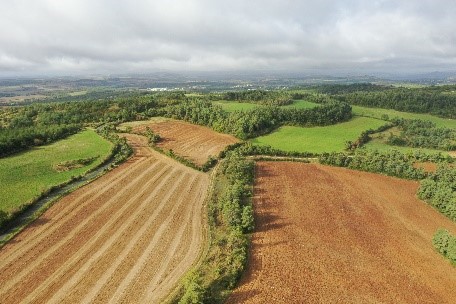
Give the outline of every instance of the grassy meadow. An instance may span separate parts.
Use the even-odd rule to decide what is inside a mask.
[[[214,101],[213,104],[221,106],[226,112],[245,111],[249,111],[259,106],[255,104],[251,103],[244,102],[240,102],[226,101],[222,100],[220,101]]]
[[[329,126],[319,127],[311,127],[307,128],[301,127],[286,126],[282,127],[270,134],[250,140],[254,145],[269,145],[274,148],[286,151],[308,152],[317,153],[340,151],[344,150],[346,141],[353,141],[357,139],[363,131],[370,129],[376,129],[385,124],[386,122],[378,119],[365,117],[355,117],[347,122]]]
[[[77,176],[97,166],[110,154],[112,147],[111,143],[98,135],[94,130],[86,130],[49,145],[37,147],[27,151],[4,158],[0,158],[0,209],[7,212],[12,210],[40,195],[44,191],[52,186],[60,184],[70,180],[72,176]],[[57,170],[56,167],[66,162],[91,158],[95,158],[91,163],[64,171]]]
[[[310,102],[305,100],[294,100],[292,104],[283,106],[281,107],[285,108],[289,108],[304,109],[309,109],[314,108],[321,105],[318,105],[320,104]]]
[[[433,115],[427,114],[420,114],[416,113],[402,112],[394,110],[377,108],[372,108],[357,106],[352,105],[353,115],[372,117],[380,119],[382,118],[382,115],[387,115],[390,119],[395,117],[407,119],[418,119],[431,121],[435,123],[437,127],[456,128],[456,120],[445,118],[441,118]]]

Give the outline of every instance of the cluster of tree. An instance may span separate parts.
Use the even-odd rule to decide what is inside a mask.
[[[144,134],[147,138],[150,145],[154,145],[158,143],[161,139],[160,135],[154,132],[153,131],[150,127],[146,127]]]
[[[345,167],[352,169],[377,173],[381,173],[392,176],[409,179],[421,179],[427,176],[422,168],[415,168],[414,163],[419,160],[423,161],[429,159],[425,155],[415,154],[405,154],[395,150],[385,152],[365,150],[361,149],[352,154],[335,152],[331,153],[324,153],[319,156],[320,163],[330,165]]]
[[[435,234],[433,238],[433,242],[434,246],[437,250],[440,253],[445,257],[450,260],[450,262],[454,265],[456,265],[456,235],[452,235],[448,230],[444,229],[439,229]]]
[[[256,108],[250,111],[237,111],[230,113],[225,112],[221,107],[204,100],[188,100],[175,105],[164,107],[157,110],[155,114],[172,118],[185,120],[196,124],[205,125],[210,127],[217,131],[230,134],[242,139],[252,138],[260,135],[268,133],[284,124],[290,125],[309,126],[333,124],[350,119],[352,115],[351,108],[347,103],[333,102],[311,109],[286,109],[278,107],[262,107]]]
[[[229,152],[221,166],[220,170],[216,177],[216,184],[209,204],[210,246],[207,256],[197,271],[191,274],[184,283],[183,292],[179,303],[222,303],[231,290],[235,287],[246,265],[248,252],[248,233],[252,231],[254,226],[253,210],[251,200],[254,175],[254,165],[252,161],[245,160],[238,153]]]
[[[421,181],[418,193],[419,198],[424,200],[437,209],[442,213],[454,221],[456,221],[456,168],[448,165],[441,165],[436,172],[432,173],[426,178]]]
[[[392,109],[400,111],[420,113],[429,113],[444,117],[452,118],[456,118],[456,94],[454,94],[455,87],[442,87],[410,88],[404,88],[390,88],[383,90],[378,90],[358,91],[347,93],[335,94],[331,96],[337,99],[348,103],[362,106]]]
[[[436,149],[449,151],[456,150],[456,131],[449,128],[437,128],[435,124],[430,121],[400,119],[396,119],[392,122],[398,127],[401,132],[398,136],[391,133],[386,142],[391,145],[415,147],[431,148]]]
[[[255,90],[249,90],[247,91],[236,91],[228,92],[218,95],[218,99],[233,101],[253,103],[257,104],[266,105],[273,105],[277,106],[291,104],[293,101],[290,94],[286,91],[281,91],[273,90],[275,91]]]

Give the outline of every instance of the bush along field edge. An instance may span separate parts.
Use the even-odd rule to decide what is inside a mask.
[[[120,137],[114,133],[114,129],[112,125],[107,124],[95,129],[98,134],[109,141],[113,144],[110,152],[98,166],[90,169],[78,176],[74,176],[69,180],[60,184],[52,186],[44,191],[36,197],[22,205],[13,212],[9,213],[0,210],[0,247],[2,246],[29,224],[35,220],[61,198],[100,177],[129,158],[133,152],[132,148],[128,144],[125,138]],[[78,185],[78,181],[82,181],[91,172],[97,173]]]
[[[208,225],[207,237],[208,245],[201,257],[200,262],[184,277],[178,290],[168,302],[172,303],[222,303],[236,286],[246,266],[250,241],[250,235],[254,227],[254,220],[252,200],[254,176],[254,162],[245,158],[238,151],[228,151],[213,172],[213,179],[206,206]]]

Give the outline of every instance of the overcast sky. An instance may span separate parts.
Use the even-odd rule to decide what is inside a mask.
[[[323,0],[232,0],[228,1],[202,0],[0,0],[0,73],[12,75],[26,73],[60,74],[153,72],[162,70],[177,71],[233,71],[256,70],[303,71],[309,69],[334,70],[341,69],[391,72],[456,70],[456,0],[396,0],[392,1],[346,0],[335,1]]]

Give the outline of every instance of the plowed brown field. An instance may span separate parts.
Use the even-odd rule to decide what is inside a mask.
[[[256,168],[255,203],[256,224],[248,270],[239,287],[226,302],[231,303],[456,303],[456,268],[435,251],[431,240],[438,227],[444,227],[455,233],[456,225],[420,200],[415,195],[419,183],[373,174],[312,164],[273,162],[258,162]]]
[[[166,296],[199,255],[203,240],[202,217],[202,207],[208,185],[208,176],[184,166],[157,153],[146,146],[145,138],[128,134],[127,139],[135,146],[135,154],[133,158],[97,180],[63,198],[0,250],[0,303],[159,303],[161,298]]]
[[[231,135],[218,133],[206,127],[196,125],[181,121],[173,120],[160,120],[158,121],[144,122],[144,124],[137,125],[132,128],[136,132],[143,132],[146,127],[150,127],[154,132],[160,135],[162,139],[158,144],[159,147],[166,150],[172,149],[174,153],[190,160],[198,165],[202,165],[208,160],[209,156],[217,157],[220,152],[227,146],[240,141]]]

